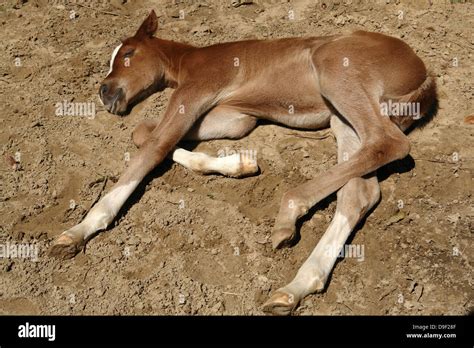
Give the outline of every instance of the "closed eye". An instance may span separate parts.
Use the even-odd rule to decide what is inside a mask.
[[[128,58],[132,56],[135,50],[133,49],[129,49],[131,50],[127,50],[124,54],[123,57],[126,58]]]

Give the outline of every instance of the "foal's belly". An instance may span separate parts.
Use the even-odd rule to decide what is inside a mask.
[[[331,112],[327,109],[321,109],[319,110],[309,111],[289,113],[277,113],[266,115],[261,116],[260,118],[264,119],[284,125],[292,128],[311,129],[318,129],[325,128],[329,127],[329,123],[331,115]]]
[[[245,114],[294,128],[311,129],[325,128],[329,126],[331,111],[320,93],[316,75],[297,64],[293,69],[279,70],[258,78],[262,81],[249,81],[237,90],[230,93],[225,103]],[[289,71],[293,72],[286,77]],[[296,79],[292,74],[299,76]]]
[[[278,96],[266,95],[259,98],[255,98],[255,94],[248,94],[254,97],[238,98],[238,102],[230,101],[226,103],[236,109],[243,114],[245,114],[294,128],[309,129],[319,129],[329,127],[329,123],[332,113],[318,92],[315,91],[312,95],[285,96]]]

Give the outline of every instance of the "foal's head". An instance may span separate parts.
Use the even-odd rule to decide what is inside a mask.
[[[110,63],[110,69],[108,74],[101,84],[99,90],[99,95],[105,107],[110,113],[122,115],[128,112],[130,106],[143,99],[147,96],[159,90],[164,88],[164,69],[161,56],[153,43],[154,39],[152,35],[156,32],[158,20],[153,9],[147,18],[146,18],[134,36],[126,39],[113,51],[112,57]]]

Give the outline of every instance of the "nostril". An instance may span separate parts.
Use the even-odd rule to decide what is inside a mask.
[[[102,84],[100,87],[99,92],[100,95],[102,96],[107,93],[108,89],[108,86],[106,84]]]

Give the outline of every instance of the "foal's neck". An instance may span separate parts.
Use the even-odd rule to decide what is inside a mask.
[[[197,48],[191,45],[158,38],[153,38],[154,45],[157,49],[162,59],[162,63],[164,68],[164,77],[167,85],[172,88],[176,88],[179,82],[180,64],[181,59],[185,54],[191,52]]]

